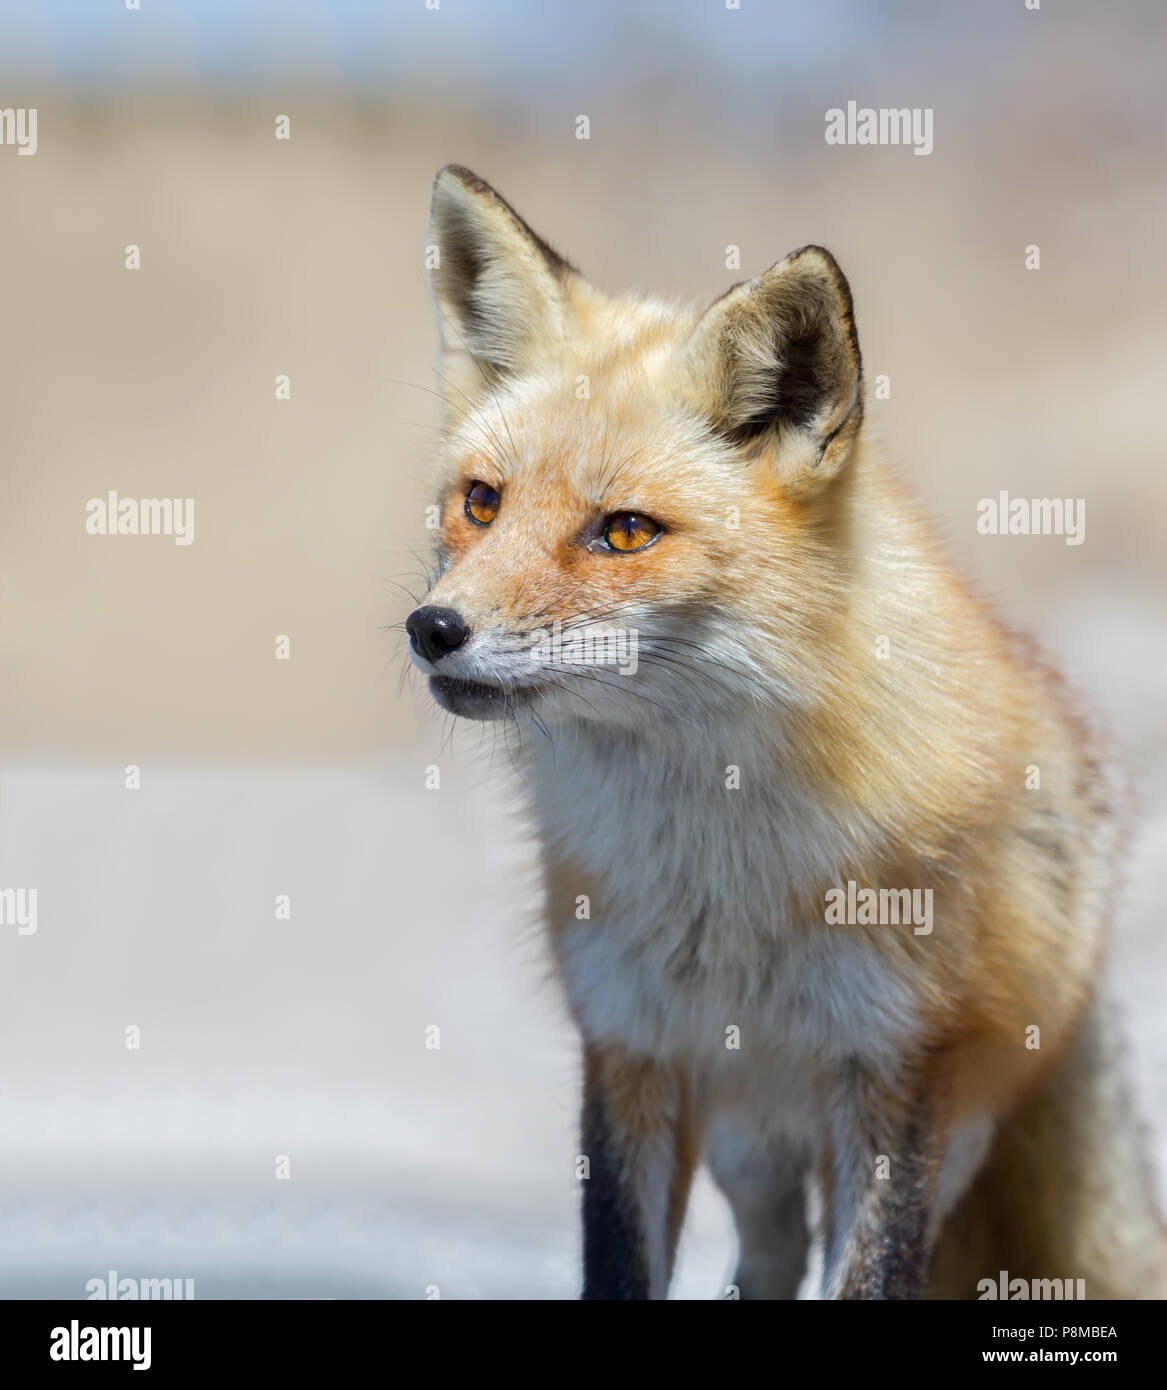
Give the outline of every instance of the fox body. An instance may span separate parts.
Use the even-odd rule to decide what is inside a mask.
[[[583,1044],[584,1297],[665,1297],[693,1170],[704,1159],[733,1208],[742,1249],[736,1283],[742,1297],[793,1298],[818,1235],[825,1297],[975,1297],[982,1278],[1085,1278],[1087,1297],[1163,1295],[1164,1238],[1095,987],[1113,885],[1117,819],[1104,767],[1057,676],[950,569],[923,519],[864,439],[861,361],[849,287],[829,253],[809,246],[697,312],[646,299],[602,296],[477,176],[451,165],[435,181],[431,234],[447,427],[439,484],[441,523],[437,580],[408,624],[414,656],[439,704],[458,715],[518,724],[521,770],[544,860],[548,940]],[[827,911],[840,890],[930,893],[930,926]],[[617,628],[636,637],[636,671],[557,659],[553,641]]]

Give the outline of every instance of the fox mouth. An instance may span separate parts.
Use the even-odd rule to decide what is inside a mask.
[[[534,702],[541,692],[541,687],[534,685],[508,686],[438,675],[429,678],[429,690],[434,699],[441,707],[458,716],[481,720],[497,720],[509,717]]]

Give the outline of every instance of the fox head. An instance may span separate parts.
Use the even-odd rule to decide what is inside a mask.
[[[848,285],[830,253],[808,245],[698,313],[653,300],[605,296],[539,237],[493,188],[464,168],[449,165],[437,174],[432,201],[433,293],[439,316],[439,373],[446,426],[440,466],[437,580],[406,624],[413,656],[439,704],[458,715],[487,720],[536,716],[635,725],[690,718],[695,710],[802,699],[817,670],[816,645],[838,610],[840,496],[863,415],[861,364]]]

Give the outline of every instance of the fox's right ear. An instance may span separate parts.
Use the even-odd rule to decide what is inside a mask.
[[[565,287],[576,270],[543,241],[493,188],[464,167],[450,164],[438,172],[433,191],[428,249],[434,297],[439,313],[441,373],[457,397],[448,403],[455,414],[487,392],[498,378],[521,371],[564,339],[568,312]]]

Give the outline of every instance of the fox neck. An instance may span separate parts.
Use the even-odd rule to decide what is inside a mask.
[[[752,807],[742,827],[774,836],[798,827],[816,827],[832,869],[874,856],[917,854],[940,857],[960,820],[975,815],[1000,791],[1000,771],[1012,731],[1002,722],[1015,679],[1008,637],[938,557],[930,536],[890,477],[872,461],[840,492],[837,532],[848,537],[822,629],[793,682],[788,669],[774,672],[769,699],[696,703],[686,718],[650,717],[624,728],[591,718],[526,740],[537,799],[566,835],[578,801],[578,815],[621,818],[676,816],[680,804],[708,807],[715,821],[730,806]],[[960,770],[960,797],[936,770],[939,766]]]

